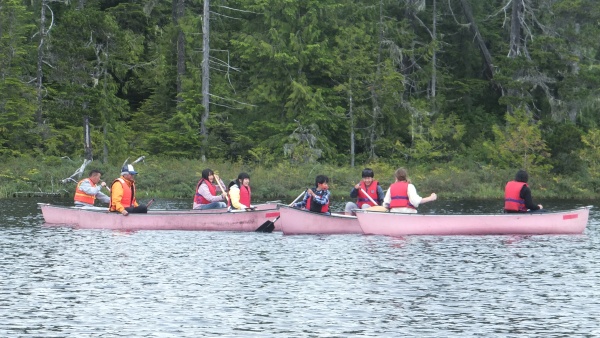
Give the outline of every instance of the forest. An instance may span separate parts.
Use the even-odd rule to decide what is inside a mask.
[[[285,162],[293,165],[322,164],[353,167],[369,163],[489,168],[514,171],[519,168],[550,177],[576,177],[588,183],[594,191],[600,189],[600,61],[600,1],[591,0],[131,0],[0,0],[0,159],[42,158],[49,164],[54,159],[84,157],[105,164],[119,165],[126,157],[144,155],[269,167]]]

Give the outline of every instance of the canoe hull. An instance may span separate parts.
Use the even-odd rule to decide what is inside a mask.
[[[279,209],[281,217],[278,222],[280,222],[281,229],[285,235],[314,234],[362,234],[362,231],[355,216],[348,216],[340,214],[333,214],[329,216],[304,210],[297,209],[282,205]]]
[[[508,214],[462,215],[405,214],[382,212],[357,211],[357,218],[360,226],[365,234],[376,235],[401,236],[412,235],[525,235],[548,234],[582,234],[587,224],[590,206],[572,210],[557,212]]]
[[[169,210],[155,211],[151,210],[146,214],[131,214],[124,216],[118,213],[109,212],[104,208],[80,208],[56,206],[48,204],[40,204],[46,225],[65,225],[80,229],[140,230],[178,230],[201,231],[254,231],[265,222],[276,218],[279,214],[277,207],[245,212],[226,212],[222,210]]]

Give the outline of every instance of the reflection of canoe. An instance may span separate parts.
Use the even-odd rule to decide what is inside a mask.
[[[278,206],[274,204],[260,205],[255,211],[228,212],[224,209],[202,210],[151,210],[146,214],[131,214],[126,216],[113,212],[108,212],[106,207],[83,208],[59,206],[39,203],[46,225],[68,225],[82,229],[142,230],[201,230],[224,231],[256,231],[263,223],[274,220],[279,215]]]
[[[278,222],[284,234],[363,234],[360,228],[356,217],[339,214],[325,215],[304,210],[297,209],[281,204],[279,210],[281,217]]]
[[[556,212],[505,214],[440,215],[430,214],[407,214],[383,212],[373,212],[357,210],[357,217],[361,228],[365,234],[397,236],[412,235],[504,235],[521,234],[525,235],[546,234],[582,234],[586,226],[591,206],[588,206],[572,210]]]

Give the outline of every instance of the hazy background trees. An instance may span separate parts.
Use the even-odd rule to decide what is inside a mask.
[[[0,0],[0,155],[82,156],[83,145],[82,120],[89,115],[95,160],[119,162],[129,152],[192,158],[206,158],[269,165],[282,161],[303,162],[319,161],[347,166],[374,160],[396,163],[443,163],[461,161],[560,173],[598,175],[597,146],[600,69],[598,59],[600,4],[592,0],[448,0],[353,0],[219,0],[85,0],[67,2],[43,0]]]

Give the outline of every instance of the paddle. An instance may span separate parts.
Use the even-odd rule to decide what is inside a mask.
[[[307,190],[304,191],[292,202],[287,206],[292,207],[294,204],[295,203],[305,194],[306,194]]]
[[[275,225],[274,223],[281,217],[279,216],[277,216],[273,221],[269,220],[268,220],[258,227],[255,231],[256,232],[261,232],[270,233],[274,231]]]
[[[388,210],[388,209],[382,206],[377,205],[378,203],[373,200],[371,196],[366,193],[364,189],[360,188],[361,192],[368,197],[368,199],[376,206],[372,206],[366,209],[368,211],[374,211],[387,212]]]
[[[225,198],[228,204],[229,204],[229,197],[220,181],[220,179],[218,175],[214,175],[215,180],[216,180],[218,185],[222,192],[223,193],[225,194]]]

